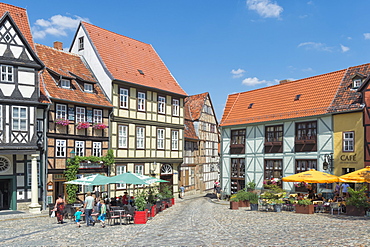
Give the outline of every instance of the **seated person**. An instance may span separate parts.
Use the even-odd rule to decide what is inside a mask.
[[[335,195],[333,199],[333,202],[342,202],[343,200],[343,198],[339,195]]]
[[[124,192],[124,196],[122,197],[122,201],[123,205],[127,205],[128,203],[128,197],[129,197],[127,192]]]
[[[325,199],[322,195],[322,193],[318,193],[314,199],[314,201],[321,201],[325,202]]]
[[[115,198],[113,196],[110,201],[111,206],[117,206],[117,203]]]
[[[299,193],[297,193],[297,198],[295,199],[299,200],[303,200],[304,198],[303,194]]]

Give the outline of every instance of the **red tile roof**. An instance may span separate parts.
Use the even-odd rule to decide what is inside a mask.
[[[81,22],[87,32],[95,48],[106,67],[114,79],[124,81],[173,93],[181,95],[187,95],[174,78],[154,49],[151,45],[127,37],[101,28],[85,22]],[[144,75],[140,74],[139,70],[143,71]]]
[[[199,94],[186,97],[184,102],[185,102],[184,106],[185,112],[185,119],[188,119],[194,121],[199,120],[202,110],[208,95],[210,94],[207,92],[205,93]]]
[[[26,9],[7,4],[3,3],[0,3],[0,14],[2,18],[6,12],[9,12],[11,17],[15,22],[17,26],[20,30],[23,35],[26,39],[33,50],[35,49],[34,46],[33,38],[31,32],[27,14]]]
[[[197,140],[199,139],[197,135],[196,134],[194,126],[192,121],[185,119],[184,124],[185,126],[184,131],[184,135],[185,139],[193,139]]]
[[[295,118],[313,116],[327,113],[333,110],[334,105],[332,105],[340,89],[346,74],[350,69],[345,69],[329,73],[298,80],[255,90],[229,95],[226,104],[220,126],[225,126],[254,123]],[[295,101],[296,95],[300,95],[299,99]],[[346,97],[348,98],[351,93],[349,92]],[[347,91],[350,91],[347,85]]]
[[[83,103],[106,107],[113,107],[103,92],[93,74],[88,68],[81,58],[80,56],[42,45],[36,44],[37,53],[39,57],[46,66],[46,70],[42,73],[40,81],[40,87],[45,94],[54,99],[74,101],[79,103]],[[60,78],[61,76],[71,78],[71,83],[75,89],[67,89],[59,87],[58,86],[55,78]],[[77,81],[94,83],[94,93],[90,93],[84,92],[77,82]]]

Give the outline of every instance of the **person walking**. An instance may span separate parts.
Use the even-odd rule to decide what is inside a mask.
[[[76,211],[74,215],[75,217],[75,221],[78,227],[80,228],[81,226],[80,224],[82,212],[78,206],[76,209]]]
[[[218,201],[220,201],[221,193],[221,189],[220,185],[217,185],[216,188],[216,196]]]
[[[105,227],[105,223],[106,211],[107,210],[106,205],[103,199],[102,201],[101,199],[100,203],[101,205],[100,210],[100,214],[98,218],[98,220],[102,221],[101,222],[101,227],[103,228]]]
[[[59,224],[64,224],[63,219],[65,204],[65,200],[63,198],[61,194],[59,196],[58,194],[58,199],[57,199],[55,204],[54,211],[56,211],[56,215],[58,223]]]
[[[185,194],[185,189],[184,185],[181,185],[180,188],[180,198],[183,199]]]
[[[91,215],[93,210],[94,202],[94,197],[91,196],[91,192],[87,192],[87,198],[86,196],[84,206],[85,212],[85,214],[87,226],[93,226],[95,225],[95,221],[93,219]],[[90,223],[91,222],[93,223]]]

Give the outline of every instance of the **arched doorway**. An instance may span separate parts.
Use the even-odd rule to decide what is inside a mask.
[[[160,179],[168,181],[170,183],[161,183],[160,185],[161,187],[167,185],[165,186],[169,186],[169,187],[173,193],[173,168],[171,164],[163,164],[160,171],[161,171],[160,178]]]

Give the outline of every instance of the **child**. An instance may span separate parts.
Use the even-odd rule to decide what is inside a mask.
[[[101,227],[104,228],[105,226],[106,209],[106,205],[103,199],[102,201],[101,199],[100,203],[101,205],[100,210],[100,214],[98,218],[98,220],[102,221],[101,222]]]
[[[77,225],[80,229],[81,225],[80,224],[82,212],[78,206],[76,209],[75,215],[74,213],[76,224],[77,222]]]

